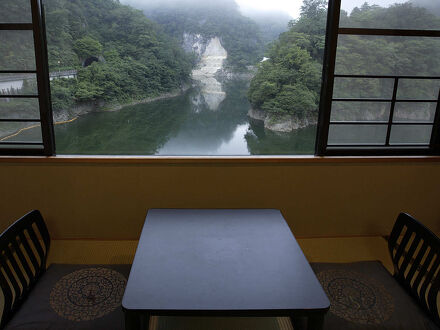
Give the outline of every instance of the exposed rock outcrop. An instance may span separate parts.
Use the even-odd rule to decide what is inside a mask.
[[[268,114],[264,111],[256,109],[249,109],[248,115],[252,118],[256,120],[264,121],[264,127],[269,130],[277,132],[291,132],[295,130],[307,127],[311,125],[317,124],[317,113],[313,113],[309,115],[300,117],[295,115],[285,115],[281,116],[272,114]]]

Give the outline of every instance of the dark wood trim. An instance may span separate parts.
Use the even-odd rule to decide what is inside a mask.
[[[43,146],[43,142],[33,142],[27,141],[29,142],[23,141],[19,141],[21,142],[0,142],[0,146],[3,145],[29,145],[27,146],[34,145],[39,145]]]
[[[339,34],[350,35],[358,35],[389,36],[414,37],[440,37],[440,30],[421,30],[399,29],[384,29],[362,28],[339,28],[338,31]]]
[[[0,159],[4,159],[9,158],[12,156],[21,156],[19,157],[28,156],[32,157],[35,156],[43,156],[44,154],[44,150],[42,145],[41,148],[29,149],[31,148],[19,148],[21,149],[13,148],[0,148]]]
[[[393,103],[391,102],[400,103],[436,103],[439,101],[430,99],[431,100],[423,99],[394,99],[396,100],[390,99],[386,99],[364,98],[336,98],[332,100],[334,101],[332,102],[362,102],[383,103]]]
[[[1,93],[0,98],[39,98],[39,96],[37,95],[26,95],[22,94],[14,95],[8,95],[2,94]]]
[[[244,165],[251,166],[305,164],[326,164],[339,163],[337,164],[368,163],[382,164],[391,163],[440,163],[440,156],[427,156],[423,155],[413,156],[355,156],[349,155],[348,157],[342,156],[327,157],[311,156],[283,156],[279,157],[273,156],[247,157],[172,157],[156,156],[134,157],[114,156],[116,157],[100,156],[64,156],[42,157],[0,157],[0,164],[12,164],[16,165],[37,164],[57,165],[59,164],[110,165],[150,165],[155,166],[178,165],[192,165],[196,166],[217,165]]]
[[[41,120],[39,119],[1,119],[0,117],[0,122],[41,122]]]
[[[435,155],[440,155],[440,88],[439,90],[438,96],[438,100],[434,122],[433,129],[431,137],[431,147]]]
[[[317,156],[321,156],[325,154],[328,140],[329,126],[331,112],[334,84],[334,75],[335,71],[338,36],[339,21],[340,15],[341,0],[329,0],[328,11],[326,37],[324,58],[322,78],[322,82],[317,131],[315,146],[315,153]]]
[[[394,80],[394,83],[393,92],[390,110],[386,137],[386,141],[385,145],[390,147],[390,142],[391,132],[393,121],[397,96],[399,83],[399,79],[397,76]]]
[[[387,125],[390,123],[387,121],[332,121],[331,120],[330,125]],[[408,125],[412,126],[417,125],[434,125],[434,123],[432,122],[420,121],[422,122],[412,121],[404,121],[406,122],[400,121],[395,121],[391,123],[393,124],[391,125]]]
[[[55,143],[53,122],[52,107],[50,93],[50,83],[47,50],[44,10],[41,0],[31,0],[31,4],[34,30],[34,41],[38,88],[42,135],[44,143],[44,151],[46,156],[54,155],[55,151]]]
[[[33,24],[31,23],[0,23],[0,30],[28,30],[32,31],[33,29]]]
[[[0,74],[36,74],[37,72],[38,71],[28,70],[0,70]]]
[[[343,74],[335,74],[334,77],[337,78],[362,78],[369,79],[367,78],[378,79],[395,79],[393,78],[405,79],[418,80],[416,79],[429,80],[439,80],[440,78],[439,76],[406,76],[398,75],[400,76],[394,75],[363,75]]]

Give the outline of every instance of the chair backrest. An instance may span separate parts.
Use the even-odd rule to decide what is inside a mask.
[[[419,303],[431,316],[436,324],[440,327],[440,321],[438,301],[440,300],[439,294],[440,282],[440,239],[426,227],[408,214],[401,213],[398,217],[390,236],[388,243],[389,249],[394,266],[394,276],[407,292],[415,298]]]
[[[6,324],[11,318],[25,299],[36,282],[46,270],[46,263],[50,245],[50,237],[44,221],[39,211],[34,210],[19,219],[0,235],[0,287],[4,296],[4,304],[0,324],[0,329],[3,329]]]

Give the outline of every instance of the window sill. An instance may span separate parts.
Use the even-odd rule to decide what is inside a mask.
[[[295,164],[348,163],[429,163],[440,163],[440,156],[367,156],[346,157],[338,156],[327,157],[309,156],[217,156],[213,157],[205,156],[106,156],[86,156],[65,155],[61,156],[44,157],[40,156],[0,156],[0,164],[11,163],[60,164],[147,164],[155,165],[180,164],[208,165],[209,164],[229,164],[233,165],[244,164],[256,165],[265,164]]]

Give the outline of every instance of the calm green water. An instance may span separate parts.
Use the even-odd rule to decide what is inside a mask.
[[[74,122],[55,126],[57,154],[110,155],[192,155],[196,156],[211,155],[258,155],[313,154],[316,128],[311,127],[291,133],[276,133],[265,130],[261,121],[255,121],[246,116],[250,106],[246,96],[248,85],[244,82],[234,82],[223,86],[224,94],[215,93],[211,95],[196,88],[179,97],[126,107],[116,112],[95,112],[82,116]],[[30,130],[22,134],[21,139],[34,133]]]

